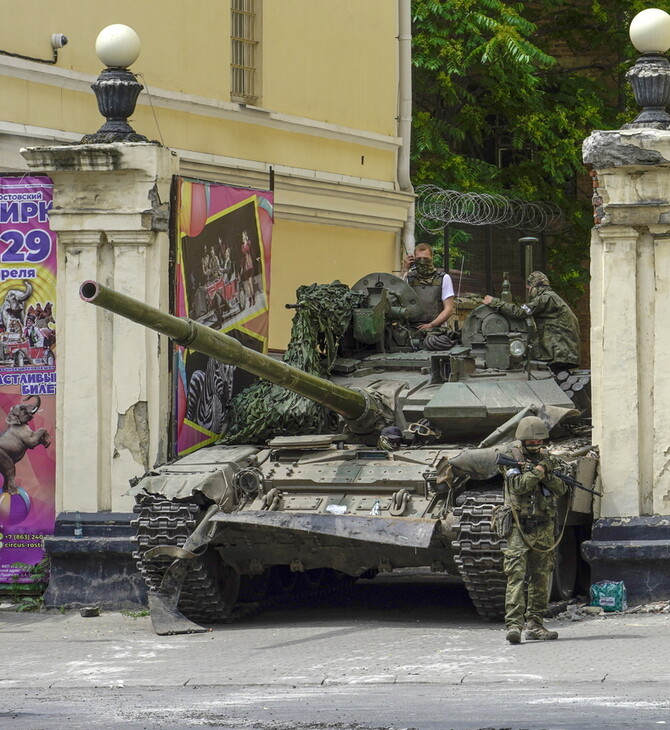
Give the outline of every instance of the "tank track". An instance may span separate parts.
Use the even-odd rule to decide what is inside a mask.
[[[255,600],[242,600],[230,606],[230,594],[227,601],[223,600],[221,583],[226,582],[226,576],[221,576],[220,571],[225,568],[216,554],[211,552],[189,561],[189,568],[182,589],[179,606],[183,614],[192,620],[207,623],[234,623],[258,615],[275,607],[303,606],[349,590],[355,581],[342,576],[338,579],[331,575],[332,579],[321,585],[299,585],[291,592],[273,593]],[[146,551],[155,546],[166,545],[182,546],[199,521],[204,511],[194,503],[173,501],[163,498],[145,495],[134,508],[137,518],[130,523],[136,528],[136,536],[132,538],[137,547],[132,555],[149,590],[155,590],[160,586],[165,572],[173,560],[169,556],[148,560],[143,557]]]
[[[459,517],[456,540],[452,541],[452,547],[456,550],[455,561],[466,588],[480,616],[486,620],[502,620],[504,616],[506,577],[503,571],[503,555],[501,551],[507,541],[499,537],[491,528],[491,516],[495,507],[503,503],[503,496],[501,492],[472,492],[466,493],[464,503],[454,508],[454,515]]]
[[[133,539],[137,546],[132,555],[149,590],[155,590],[160,586],[164,573],[172,562],[171,557],[161,557],[150,560],[144,558],[145,551],[160,545],[182,546],[199,521],[202,511],[195,503],[179,502],[144,495],[134,509],[138,517],[130,523],[136,530],[136,535]],[[206,554],[191,561],[190,569],[185,578],[179,603],[179,609],[190,618],[197,621],[212,622],[224,620],[230,611],[228,604],[223,600],[216,570],[216,555]]]

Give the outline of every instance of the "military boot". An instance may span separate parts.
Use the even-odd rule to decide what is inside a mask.
[[[558,638],[558,633],[555,631],[551,631],[545,628],[542,623],[535,620],[529,620],[526,626],[525,636],[526,640],[554,640]]]
[[[514,626],[512,626],[507,629],[506,640],[511,644],[521,644],[521,628]]]

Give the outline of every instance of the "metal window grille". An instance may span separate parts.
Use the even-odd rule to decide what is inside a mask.
[[[256,67],[258,42],[256,35],[257,14],[254,0],[232,0],[231,9],[232,28],[231,33],[231,98],[236,101],[249,102],[255,102],[258,97],[256,82],[257,71]]]

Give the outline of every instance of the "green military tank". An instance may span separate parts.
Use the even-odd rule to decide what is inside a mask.
[[[176,343],[263,378],[256,400],[270,406],[267,415],[241,407],[233,419],[239,431],[224,434],[223,440],[149,472],[130,489],[137,502],[137,562],[148,587],[152,622],[158,634],[188,633],[203,630],[197,623],[229,622],[288,595],[305,596],[341,588],[353,580],[401,569],[426,569],[464,584],[480,616],[491,621],[503,618],[506,579],[502,571],[502,541],[491,527],[492,513],[504,500],[496,454],[513,436],[517,422],[527,414],[539,415],[550,429],[552,453],[564,459],[566,473],[589,490],[597,486],[597,455],[582,417],[589,405],[569,398],[565,384],[588,379],[588,373],[553,375],[546,365],[528,360],[529,325],[511,321],[483,304],[472,309],[449,351],[422,351],[408,322],[419,314],[421,305],[413,290],[399,277],[375,272],[336,292],[349,292],[350,310],[338,319],[341,329],[318,375],[244,347],[237,340],[191,320],[174,317],[89,280],[81,285],[81,298],[171,337]],[[580,583],[579,543],[590,534],[593,493],[577,488],[561,510],[565,526],[552,588],[554,598],[568,598]],[[308,300],[319,287],[301,287],[294,307],[310,321],[319,320]],[[290,396],[321,409],[321,417],[295,417],[300,404],[285,400]],[[379,448],[381,431],[390,427],[396,448]],[[274,419],[281,405],[287,419]]]

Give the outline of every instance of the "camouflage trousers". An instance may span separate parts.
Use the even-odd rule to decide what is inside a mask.
[[[548,587],[555,560],[555,551],[537,552],[529,547],[515,523],[507,542],[507,546],[503,551],[504,557],[503,568],[507,578],[507,584],[505,602],[505,623],[508,628],[514,626],[522,628],[525,622],[534,619],[541,623],[548,604]],[[550,520],[525,533],[526,541],[538,549],[545,549],[554,544],[554,519]]]

